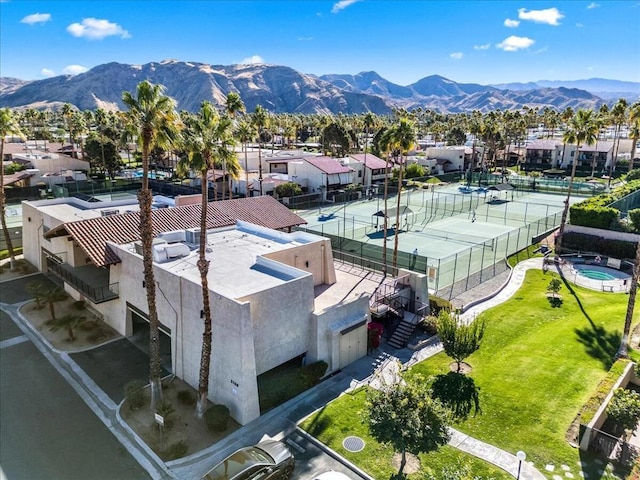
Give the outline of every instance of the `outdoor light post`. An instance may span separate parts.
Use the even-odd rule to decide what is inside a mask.
[[[525,452],[520,450],[516,454],[516,458],[518,459],[519,463],[518,467],[517,480],[521,479],[520,478],[522,463],[526,458],[526,454]]]

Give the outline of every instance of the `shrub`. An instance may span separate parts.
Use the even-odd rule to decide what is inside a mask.
[[[640,232],[640,208],[636,209],[633,209],[628,211],[629,219],[631,220],[633,228],[636,232]]]
[[[73,304],[73,308],[77,310],[84,310],[86,307],[85,302],[81,300],[79,301],[74,301]]]
[[[205,421],[209,429],[214,432],[222,432],[226,430],[230,414],[228,407],[222,404],[217,404],[208,409],[205,413],[204,416]]]
[[[640,418],[640,394],[634,391],[623,388],[619,388],[614,391],[614,394],[606,409],[607,414],[618,426],[624,430],[634,430]]]
[[[590,422],[617,380],[623,372],[628,362],[626,359],[618,359],[611,367],[605,378],[601,381],[590,399],[585,404],[578,415],[580,418],[580,423],[586,425]]]
[[[189,390],[185,389],[178,391],[177,396],[178,401],[182,404],[185,405],[190,406],[195,404],[196,403],[196,399],[194,394]]]
[[[419,327],[426,333],[430,335],[434,335],[437,333],[438,321],[438,317],[433,315],[425,316],[424,319],[420,322]]]
[[[166,400],[164,400],[156,406],[156,412],[164,418],[164,427],[167,429],[171,428],[173,424],[173,414],[175,413],[175,409],[172,404],[172,403]]]
[[[627,182],[640,179],[640,168],[636,168],[632,170],[626,175],[625,179]]]
[[[316,362],[306,365],[300,369],[299,374],[307,389],[311,387],[311,386],[316,385],[326,372],[329,365],[325,362],[321,360]]]
[[[144,404],[145,400],[145,394],[144,389],[145,383],[141,380],[135,380],[130,382],[125,385],[124,390],[125,398],[129,406],[129,408],[134,410],[140,408]]]
[[[96,330],[87,335],[87,340],[90,342],[97,342],[103,340],[104,340],[109,337],[109,333],[105,330],[100,327],[99,326]]]
[[[610,256],[616,258],[634,258],[636,253],[636,244],[633,242],[606,239],[600,236],[590,235],[574,232],[565,232],[562,238],[563,250],[566,249],[587,252],[597,252],[602,255]]]
[[[188,451],[188,446],[185,440],[181,440],[170,445],[164,450],[163,455],[163,459],[167,461],[174,460],[182,457],[186,455]]]
[[[443,310],[451,311],[452,307],[451,303],[447,300],[439,297],[433,296],[429,296],[429,302],[431,313],[431,315],[438,315],[442,309]]]

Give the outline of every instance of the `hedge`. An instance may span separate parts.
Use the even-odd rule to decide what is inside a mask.
[[[618,379],[621,376],[630,360],[626,359],[618,359],[612,366],[604,379],[599,384],[592,396],[582,408],[579,414],[581,424],[586,425],[591,421]]]
[[[640,233],[640,208],[638,209],[633,209],[628,211],[629,219],[631,220],[633,229],[637,232]]]
[[[618,240],[607,239],[603,237],[574,232],[564,232],[562,239],[563,250],[573,250],[583,252],[596,252],[599,254],[616,258],[629,259],[635,258],[636,252],[636,243]]]

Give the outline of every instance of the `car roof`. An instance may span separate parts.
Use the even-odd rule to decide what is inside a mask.
[[[233,479],[237,475],[256,465],[273,465],[275,461],[263,450],[254,446],[243,448],[233,453],[217,465],[205,475],[204,480],[222,480]]]

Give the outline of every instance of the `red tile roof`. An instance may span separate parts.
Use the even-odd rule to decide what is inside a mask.
[[[325,156],[316,156],[312,157],[304,157],[305,161],[314,166],[323,172],[327,174],[333,174],[348,173],[352,171],[350,167],[342,165],[339,161],[333,158]]]
[[[96,266],[101,267],[121,262],[119,258],[107,245],[107,241],[119,244],[124,244],[140,240],[140,233],[139,229],[140,219],[138,211],[95,218],[63,224],[49,231],[47,237],[70,235],[82,248]],[[307,222],[269,195],[250,198],[219,201],[209,203],[207,221],[207,229],[229,226],[241,220],[273,229],[280,230],[307,223]],[[201,204],[170,208],[152,210],[154,235],[165,232],[199,227],[200,220]]]
[[[350,157],[360,162],[365,164],[365,166],[371,169],[382,169],[386,168],[386,161],[372,154],[367,153],[365,162],[365,154],[354,154],[350,155]]]

